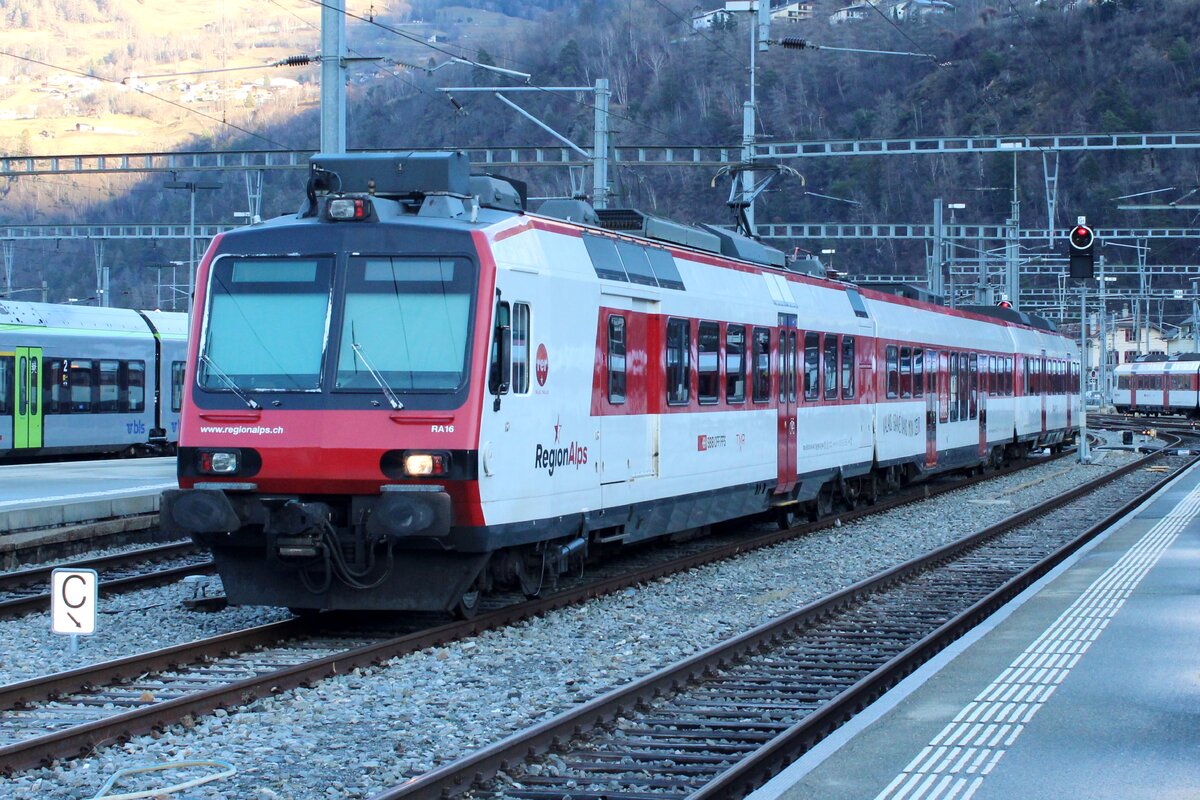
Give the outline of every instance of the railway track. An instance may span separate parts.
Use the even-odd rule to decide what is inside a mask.
[[[49,587],[53,570],[62,567],[95,569],[100,575],[100,590],[102,594],[130,591],[171,583],[187,575],[213,573],[216,567],[202,549],[190,542],[177,542],[133,550],[128,552],[51,566],[41,566],[0,574],[0,619],[49,609],[50,603]]]
[[[760,785],[906,676],[1153,493],[1167,479],[1196,461],[1192,456],[1166,452],[1150,456],[961,541],[897,567],[601,697],[471,755],[377,795],[374,800],[458,795],[549,800],[563,797],[644,800],[686,796],[692,800],[741,797]],[[1133,473],[1141,489],[1131,501],[1125,477]],[[1149,460],[1158,464],[1154,472],[1143,468]]]
[[[572,580],[550,595],[529,601],[516,595],[491,598],[486,610],[473,620],[451,623],[436,617],[410,618],[413,624],[384,631],[365,629],[349,635],[350,624],[345,617],[322,615],[314,619],[294,619],[0,687],[0,772],[9,774],[167,726],[184,718],[236,705],[354,669],[514,623],[559,608],[800,536],[822,527],[896,507],[1055,459],[1052,455],[985,475],[916,485],[867,508],[839,513],[821,522],[750,536],[741,531],[678,543],[668,550],[644,548],[594,570],[588,579]]]

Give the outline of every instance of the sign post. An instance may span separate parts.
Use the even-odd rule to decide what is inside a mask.
[[[98,573],[93,569],[58,568],[52,571],[51,600],[52,633],[71,636],[71,654],[78,652],[78,636],[89,635],[95,633],[96,614],[98,599]]]

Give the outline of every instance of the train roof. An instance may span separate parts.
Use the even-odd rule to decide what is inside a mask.
[[[146,333],[148,329],[144,320],[137,311],[132,309],[62,304],[51,304],[3,300],[0,304],[0,326],[52,328],[96,332],[127,332]],[[186,320],[186,314],[162,312],[150,312],[161,315],[165,326],[183,329],[186,323],[175,319]]]

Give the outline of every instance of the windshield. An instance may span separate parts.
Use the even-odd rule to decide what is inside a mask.
[[[429,257],[419,258],[372,256],[350,258],[335,388],[380,391],[377,378],[394,391],[454,391],[464,382],[474,271],[465,259]]]
[[[207,322],[197,380],[202,388],[219,391],[250,390],[319,390],[328,323],[332,271],[329,259],[301,258],[254,259],[228,257],[213,264]]]

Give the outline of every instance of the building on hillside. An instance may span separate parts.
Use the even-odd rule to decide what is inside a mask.
[[[836,11],[828,18],[831,25],[841,24],[846,22],[862,20],[873,14],[877,13],[876,8],[871,3],[863,2],[859,2]]]
[[[698,6],[693,10],[692,21],[692,29],[697,30],[723,29],[733,23],[733,15],[722,7],[709,11],[702,11]]]
[[[928,16],[938,16],[956,11],[956,7],[946,0],[903,0],[891,8],[890,13],[894,20],[916,20]]]
[[[773,20],[790,21],[800,21],[810,19],[815,15],[815,2],[786,2],[772,8],[770,13]]]

